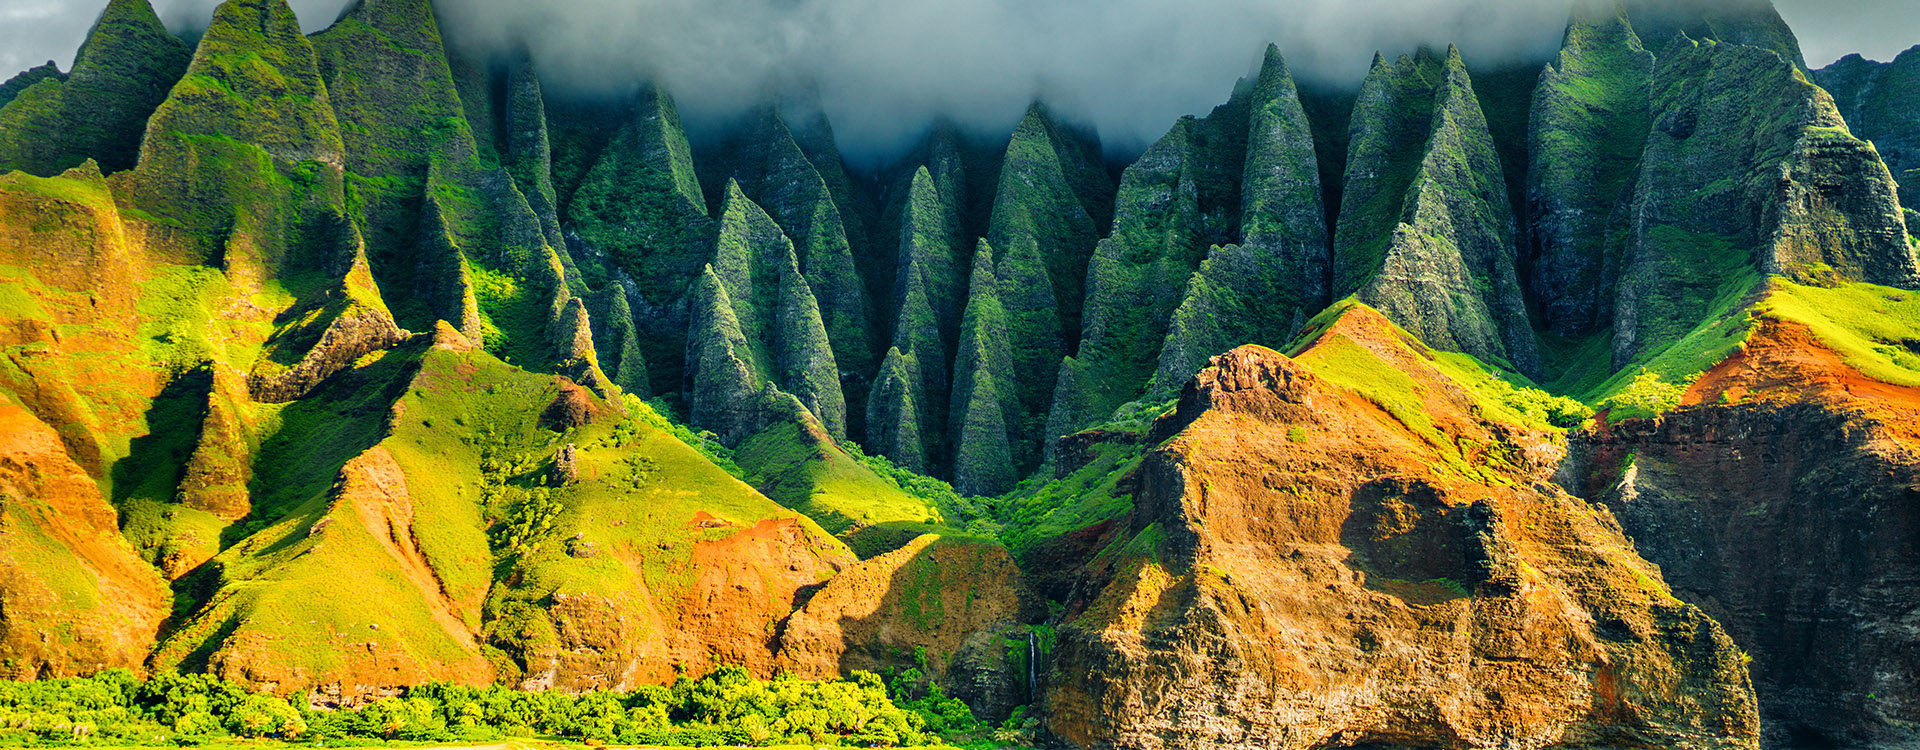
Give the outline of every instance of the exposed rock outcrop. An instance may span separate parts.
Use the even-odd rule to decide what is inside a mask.
[[[925,535],[899,549],[849,567],[819,589],[783,626],[777,663],[802,677],[830,679],[852,671],[912,667],[915,653],[924,654],[931,678],[943,681],[961,659],[986,656],[972,653],[991,647],[982,636],[1039,614],[1006,548],[987,540]],[[977,696],[985,705],[1011,706],[1020,695],[993,695],[990,690]]]
[[[1087,571],[1090,600],[1063,623],[1047,697],[1052,732],[1081,747],[1313,747],[1387,745],[1485,747],[1758,747],[1759,726],[1740,651],[1699,609],[1676,600],[1609,517],[1547,482],[1560,451],[1548,436],[1488,421],[1377,313],[1352,309],[1297,360],[1251,346],[1217,358],[1186,390],[1176,411],[1157,425],[1126,535]],[[1361,357],[1405,380],[1412,403],[1379,391],[1368,395],[1332,384]],[[1339,358],[1324,377],[1311,369],[1321,357]]]

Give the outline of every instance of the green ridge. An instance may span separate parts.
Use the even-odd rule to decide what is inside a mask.
[[[1241,83],[1233,99],[1203,120],[1185,119],[1123,173],[1113,233],[1098,245],[1090,270],[1085,322],[1077,355],[1062,368],[1046,435],[1057,436],[1107,421],[1121,405],[1142,398],[1165,400],[1211,357],[1241,344],[1289,338],[1294,327],[1325,304],[1326,233],[1311,132],[1284,59],[1270,46],[1258,78]],[[1194,280],[1212,247],[1243,242],[1249,266],[1227,286]]]
[[[67,77],[52,60],[41,65],[30,68],[15,75],[0,85],[0,108],[3,108],[22,92],[40,81],[50,79],[61,82],[65,81]]]
[[[1618,272],[1628,229],[1633,184],[1651,127],[1647,87],[1654,63],[1620,7],[1577,10],[1557,60],[1545,70],[1535,91],[1529,137],[1532,169],[1527,181],[1534,250],[1531,281],[1538,299],[1541,327],[1559,336],[1577,337],[1605,329],[1610,323]]]
[[[851,197],[837,198],[834,190],[777,110],[764,111],[744,141],[734,145],[735,176],[744,193],[763,209],[793,241],[800,268],[819,306],[835,356],[846,371],[842,385],[854,402],[865,403],[866,377],[878,364],[872,322],[873,310],[855,258],[850,225],[857,224],[841,211],[841,201],[851,202]],[[826,142],[815,141],[817,158],[838,168],[839,162],[828,133]],[[845,188],[844,169],[835,172]]]
[[[834,359],[818,307],[799,270],[792,244],[772,219],[742,192],[737,183],[729,183],[711,266],[707,268],[713,284],[704,281],[695,289],[696,303],[689,322],[688,367],[694,378],[692,424],[719,433],[732,444],[781,416],[765,412],[765,399],[749,398],[769,385],[796,398],[837,440],[845,436],[846,408]],[[747,379],[731,373],[738,367],[746,367]],[[710,376],[707,368],[719,368],[726,375]],[[743,410],[761,413],[739,415]],[[737,414],[722,420],[721,414]]]
[[[1347,182],[1334,249],[1336,295],[1355,294],[1431,344],[1536,374],[1541,366],[1516,275],[1516,228],[1503,170],[1459,50],[1450,48],[1444,59],[1428,49],[1390,64],[1377,58],[1354,111]]]
[[[895,347],[889,349],[869,398],[867,421],[869,447],[877,455],[885,456],[897,465],[917,473],[928,474],[927,448],[921,430],[923,421],[918,404],[926,402],[918,362]]]
[[[969,295],[954,367],[950,428],[954,448],[953,473],[955,489],[965,495],[994,495],[1011,488],[1019,473],[1013,438],[1020,403],[1010,387],[1014,363],[1006,309],[1000,299],[1001,282],[997,277],[992,248],[984,239],[975,253]]]
[[[709,256],[714,230],[693,168],[692,153],[670,94],[650,87],[636,95],[630,113],[624,115],[613,138],[592,159],[575,189],[569,192],[556,174],[557,191],[566,197],[565,222],[592,252],[604,255],[607,264],[626,273],[635,283],[649,311],[668,309],[679,303]],[[655,394],[681,391],[685,356],[690,349],[685,328],[650,312],[640,331]]]
[[[1890,63],[1875,63],[1852,54],[1813,74],[1819,85],[1832,94],[1840,111],[1856,135],[1873,143],[1899,183],[1901,203],[1906,206],[1920,206],[1920,102],[1920,45],[1902,53]],[[1920,231],[1920,227],[1909,226],[1909,232]]]
[[[1096,147],[1056,123],[1044,107],[1035,103],[1014,132],[1002,165],[986,238],[1000,254],[1001,295],[1008,314],[1009,334],[1023,342],[1019,352],[1023,364],[998,385],[1017,394],[1025,412],[1012,420],[1023,442],[1036,442],[1048,410],[1061,358],[1068,353],[1067,344],[1078,340],[1088,267],[1095,244],[1111,213],[1111,204],[1087,198],[1111,193],[1111,182],[1097,166]]]
[[[93,158],[106,173],[120,172],[135,167],[148,119],[186,71],[193,50],[166,30],[147,0],[110,0],[82,44],[70,75],[60,76],[57,70],[35,69],[14,78],[0,92],[0,172],[17,169],[49,178]]]

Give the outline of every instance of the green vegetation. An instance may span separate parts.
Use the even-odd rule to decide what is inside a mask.
[[[989,227],[983,240],[993,248],[997,298],[1008,338],[1021,344],[1006,350],[1007,370],[992,372],[995,395],[1012,406],[1001,418],[1011,440],[1007,448],[1017,475],[1037,465],[1058,371],[1071,342],[1080,333],[1089,264],[1095,245],[1113,211],[1111,179],[1100,165],[1096,144],[1055,122],[1044,106],[1035,103],[1013,133],[999,175]],[[978,382],[957,374],[954,395],[956,417],[964,408],[980,428],[986,413],[963,405],[974,397]],[[979,486],[982,491],[1001,491],[1011,484],[1010,478]],[[967,430],[966,420],[955,418],[950,426],[958,438]],[[980,292],[978,261],[968,309]],[[959,359],[970,358],[963,329]],[[956,458],[955,481],[966,487],[961,466]],[[969,449],[966,445],[956,445],[956,453]],[[978,465],[978,455],[965,461]]]
[[[366,740],[413,743],[476,743],[518,738],[675,747],[807,745],[857,747],[895,747],[941,743],[941,735],[965,736],[985,729],[966,707],[911,669],[888,682],[871,673],[857,672],[845,681],[806,681],[783,675],[760,681],[739,667],[723,666],[698,679],[683,674],[669,686],[640,688],[629,692],[533,693],[431,682],[350,710],[314,710],[269,693],[251,693],[237,685],[201,675],[163,674],[144,680],[120,669],[89,677],[30,682],[0,682],[0,746],[126,747],[194,746],[243,739],[270,739],[313,747],[363,744]]]
[[[1860,283],[1846,283],[1830,288],[1802,285],[1781,279],[1774,282],[1772,293],[1757,307],[1756,314],[1807,326],[1819,341],[1835,351],[1850,365],[1869,378],[1898,385],[1920,387],[1920,292]]]
[[[1450,352],[1429,351],[1430,361],[1439,371],[1475,392],[1490,418],[1498,421],[1535,428],[1578,429],[1594,416],[1594,410],[1576,399],[1551,394],[1538,388],[1523,375],[1493,368],[1468,355]]]
[[[847,403],[819,304],[798,266],[792,243],[767,213],[745,195],[737,183],[729,181],[712,260],[690,293],[688,370],[692,376],[690,420],[696,427],[717,431],[725,441],[735,444],[784,417],[782,399],[795,400],[836,440],[847,436]]]
[[[1680,405],[1693,379],[1675,383],[1665,382],[1659,373],[1643,369],[1622,389],[1602,404],[1609,410],[1610,419],[1621,419],[1653,417],[1676,408]]]
[[[14,79],[0,95],[0,173],[16,169],[43,176],[53,176],[93,158],[109,174],[134,167],[147,120],[187,69],[192,50],[166,30],[146,0],[114,0],[108,4],[81,47],[70,75],[60,76],[57,70],[36,69]]]
[[[953,468],[954,484],[962,493],[976,495],[996,494],[1010,488],[1017,479],[1015,429],[1020,425],[1018,400],[1014,392],[1014,365],[1006,310],[1000,295],[1002,284],[996,273],[993,247],[982,241],[975,253],[967,304],[962,320],[954,368],[953,394],[949,424],[954,451]]]
[[[869,468],[873,460],[862,461],[852,453],[801,424],[789,421],[770,426],[741,444],[733,457],[748,473],[748,481],[779,504],[806,514],[836,535],[861,526],[893,522],[940,524],[947,520],[941,509],[942,494],[929,479],[912,483],[922,494],[914,494],[895,480],[899,472],[882,475]]]
[[[1077,354],[1068,362],[1053,400],[1047,436],[1063,435],[1105,421],[1117,407],[1142,396],[1166,397],[1207,359],[1235,346],[1283,334],[1325,301],[1326,232],[1309,127],[1288,69],[1276,48],[1269,48],[1258,79],[1240,82],[1232,99],[1204,119],[1184,118],[1122,174],[1112,235],[1098,244],[1089,267],[1084,329]],[[1208,257],[1241,252],[1255,256],[1224,275]],[[1157,365],[1171,356],[1176,371],[1154,382]],[[1246,243],[1250,250],[1220,248],[1231,243]]]
[[[1532,269],[1535,288],[1545,293],[1540,310],[1543,327],[1562,336],[1579,336],[1604,327],[1615,295],[1618,260],[1625,248],[1627,212],[1617,210],[1621,201],[1630,200],[1632,184],[1652,126],[1646,95],[1655,57],[1645,49],[1620,7],[1610,6],[1598,13],[1578,12],[1568,28],[1561,54],[1542,76],[1534,98],[1528,141],[1532,165],[1527,184],[1538,218],[1534,220],[1540,234],[1541,254]]]
[[[762,113],[747,140],[737,146],[735,173],[745,194],[764,210],[792,242],[798,264],[816,301],[835,360],[849,373],[870,373],[879,363],[870,328],[873,309],[856,266],[848,221],[821,171],[810,160],[778,111],[769,109]],[[855,388],[847,400],[863,404],[866,396],[863,388]],[[865,382],[862,376],[849,377],[843,387]]]
[[[1064,535],[1124,516],[1133,508],[1130,481],[1145,454],[1144,445],[1131,441],[1098,442],[1091,449],[1091,460],[1064,478],[1034,477],[1000,499],[998,516],[1004,524],[1001,538],[1018,560],[1034,548]]]
[[[1519,288],[1514,254],[1516,229],[1505,173],[1472,81],[1457,48],[1443,56],[1424,48],[1416,57],[1403,56],[1391,64],[1377,58],[1354,110],[1347,185],[1333,247],[1334,295],[1355,295],[1428,343],[1526,373],[1539,374],[1538,354]]]

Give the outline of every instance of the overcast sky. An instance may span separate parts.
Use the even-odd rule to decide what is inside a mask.
[[[1265,41],[1277,41],[1301,78],[1355,83],[1375,50],[1405,51],[1420,43],[1458,42],[1472,64],[1539,58],[1556,48],[1568,0],[437,0],[444,15],[469,38],[498,43],[510,35],[533,46],[551,88],[617,89],[642,78],[659,78],[673,90],[692,126],[725,118],[733,110],[806,83],[847,141],[882,153],[910,140],[937,114],[989,131],[1010,127],[1032,97],[1044,97],[1066,116],[1097,126],[1111,145],[1134,149],[1155,138],[1181,114],[1200,114],[1226,98],[1235,79],[1250,72]],[[1920,0],[1776,0],[1816,68],[1854,51],[1885,61],[1920,41]],[[105,0],[0,0],[0,79],[51,58],[64,69]],[[152,0],[163,19],[176,29],[203,26],[217,0]],[[332,23],[347,0],[290,0],[310,32]]]

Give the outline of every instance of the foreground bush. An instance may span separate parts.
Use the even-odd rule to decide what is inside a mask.
[[[670,686],[576,695],[523,692],[506,688],[429,684],[349,710],[317,711],[206,676],[166,674],[143,680],[121,669],[90,677],[27,682],[0,682],[0,746],[181,745],[226,738],[268,738],[288,741],[381,740],[420,742],[473,742],[532,736],[635,745],[676,746],[747,746],[792,743],[870,747],[938,744],[938,732],[978,730],[981,726],[965,705],[925,683],[916,669],[895,677],[892,688],[874,673],[857,672],[845,681],[808,681],[784,675],[761,681],[739,667],[726,666],[696,680],[683,675]]]

